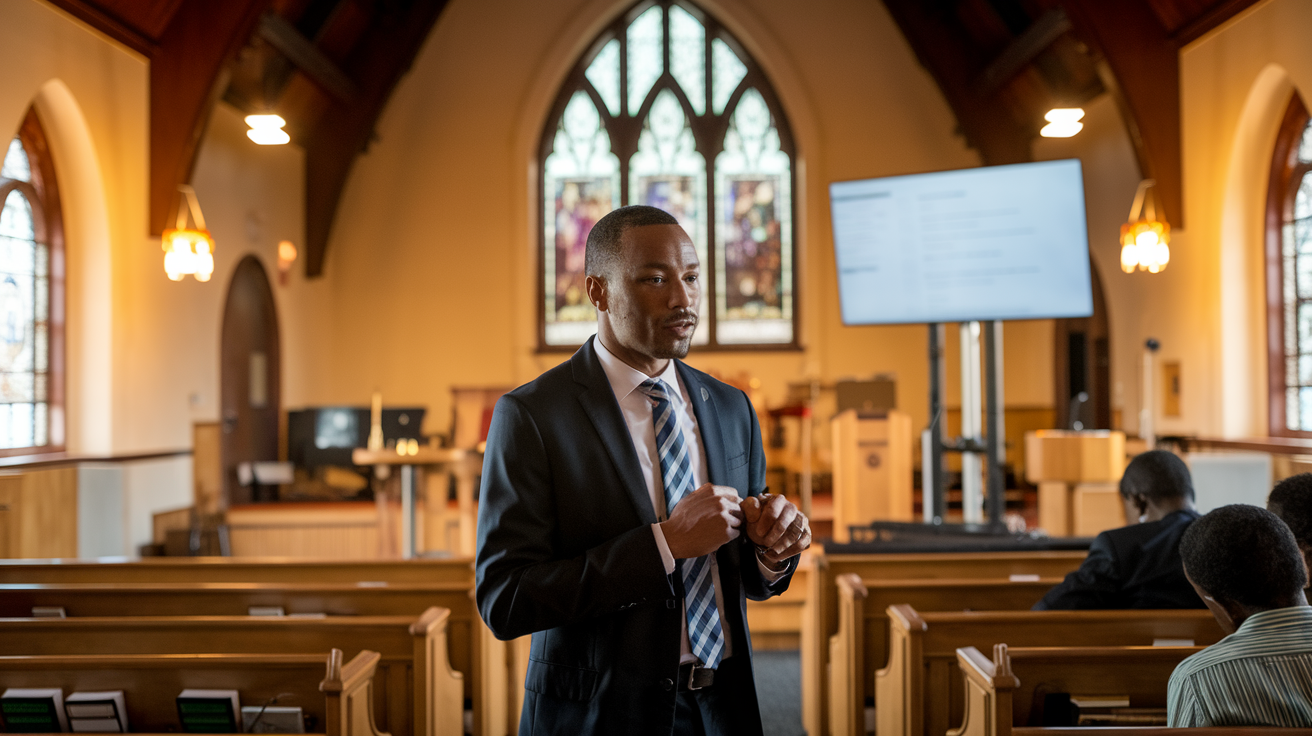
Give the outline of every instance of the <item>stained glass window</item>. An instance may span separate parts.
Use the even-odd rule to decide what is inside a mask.
[[[48,447],[62,444],[62,417],[58,400],[62,389],[52,361],[59,335],[52,336],[52,302],[63,293],[57,282],[52,296],[50,233],[57,229],[47,218],[51,214],[43,204],[54,184],[52,166],[33,157],[45,151],[44,139],[31,112],[19,136],[9,142],[0,171],[0,257],[0,451]]]
[[[558,117],[549,121],[543,140],[543,245],[541,257],[544,316],[540,338],[542,348],[574,348],[596,331],[596,316],[583,290],[585,243],[590,228],[602,215],[623,204],[648,204],[672,213],[693,241],[702,264],[700,319],[692,344],[709,347],[779,347],[796,345],[792,141],[767,79],[726,30],[706,12],[684,0],[639,3],[604,31],[557,98]]]

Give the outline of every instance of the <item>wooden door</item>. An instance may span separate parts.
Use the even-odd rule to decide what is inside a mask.
[[[221,342],[221,447],[224,493],[228,505],[268,499],[253,499],[249,488],[244,488],[238,483],[237,466],[244,462],[277,460],[279,447],[280,383],[280,344],[275,302],[265,270],[257,257],[247,256],[238,264],[230,283],[224,314]]]
[[[1109,320],[1099,275],[1091,265],[1093,315],[1087,318],[1055,320],[1054,360],[1055,376],[1055,411],[1057,428],[1070,429],[1111,429],[1110,352]],[[1084,401],[1076,400],[1082,392],[1088,396]]]

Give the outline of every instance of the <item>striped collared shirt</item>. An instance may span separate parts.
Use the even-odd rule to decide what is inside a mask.
[[[1168,685],[1168,720],[1170,726],[1261,726],[1312,727],[1312,606],[1299,606],[1260,612],[1249,617],[1234,634],[1183,661],[1173,672]]]

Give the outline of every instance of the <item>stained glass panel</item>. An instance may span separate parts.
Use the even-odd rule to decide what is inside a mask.
[[[5,178],[23,181],[29,181],[31,176],[28,157],[19,140],[16,138],[11,141],[6,152],[3,163],[0,167],[0,178]]]
[[[671,7],[669,16],[670,34],[670,55],[671,73],[685,93],[695,114],[700,115],[704,114],[706,106],[705,73],[705,29],[701,22],[684,9],[676,5]]]
[[[634,20],[627,31],[628,115],[636,115],[651,88],[663,72],[663,57],[664,35],[662,24],[662,10],[658,5],[644,12]]]
[[[617,39],[613,39],[604,45],[587,69],[585,75],[601,97],[611,115],[617,117],[620,113],[620,44]]]
[[[749,90],[742,96],[732,117],[723,152],[716,159],[717,219],[716,256],[717,272],[717,341],[726,344],[793,342],[791,162],[781,149],[779,135],[764,99],[757,90]]]
[[[547,246],[544,253],[546,340],[547,345],[578,345],[596,331],[596,316],[584,290],[586,239],[594,223],[616,206],[619,196],[619,161],[611,151],[609,136],[601,124],[600,115],[587,94],[580,91],[575,93],[566,107],[556,134],[552,152],[545,161],[543,213]]]
[[[1312,162],[1312,125],[1309,125],[1304,131],[1299,151],[1299,160],[1306,162]]]
[[[0,213],[0,448],[26,447],[46,444],[47,382],[45,372],[48,368],[47,320],[48,314],[47,252],[45,246],[35,243],[35,227],[31,205],[22,192],[14,191],[9,194]]]
[[[712,74],[713,110],[717,115],[723,113],[730,98],[747,73],[747,68],[727,43],[717,38],[712,41]]]
[[[704,203],[706,199],[706,166],[704,157],[695,150],[695,139],[684,111],[675,95],[668,90],[662,90],[655,98],[639,139],[639,148],[630,161],[630,204],[643,204],[657,207],[675,216],[692,239],[700,260],[706,265],[707,219]],[[709,340],[709,298],[703,283],[703,296],[699,311],[699,323],[693,338],[693,344],[707,344]]]

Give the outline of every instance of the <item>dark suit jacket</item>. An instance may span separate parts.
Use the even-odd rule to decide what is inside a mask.
[[[1201,608],[1206,607],[1184,575],[1179,549],[1180,540],[1191,523],[1199,517],[1198,512],[1181,510],[1172,513],[1160,520],[1106,531],[1096,537],[1084,562],[1034,606],[1034,610],[1157,609]]]
[[[496,636],[506,640],[532,633],[520,734],[670,734],[673,723],[680,652],[682,586],[677,573],[667,576],[650,526],[657,520],[626,423],[590,339],[569,361],[501,398],[494,411],[485,454],[478,525],[476,597],[481,616]],[[745,394],[679,362],[677,368],[694,406],[711,482],[736,488],[742,497],[764,491],[765,465],[758,421]],[[788,573],[771,587],[761,576],[750,541],[744,535],[717,550],[717,559],[734,658],[751,658],[744,599],[761,600],[785,591],[797,562],[790,560]],[[759,709],[750,681],[735,702],[734,719],[759,724]]]

